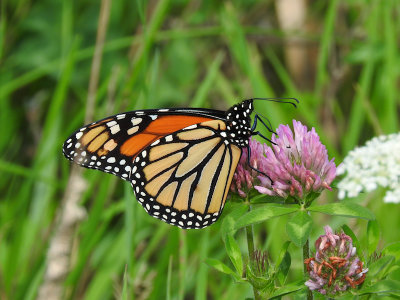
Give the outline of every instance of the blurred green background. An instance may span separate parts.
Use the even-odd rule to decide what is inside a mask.
[[[245,98],[258,97],[297,97],[301,102],[298,108],[274,103],[258,103],[257,110],[270,118],[274,128],[295,118],[316,129],[338,164],[349,151],[375,135],[399,132],[400,4],[397,0],[338,0],[196,1],[180,0],[138,1],[2,0],[1,5],[0,38],[0,187],[0,299],[36,299],[45,279],[47,251],[59,223],[63,200],[72,192],[67,187],[72,165],[62,155],[61,147],[65,139],[88,120],[96,120],[118,112],[136,109],[170,107],[204,107],[224,110]],[[231,278],[208,267],[203,261],[207,258],[215,258],[230,264],[219,233],[220,222],[204,230],[180,230],[148,216],[135,200],[129,184],[109,175],[91,170],[82,170],[86,185],[79,199],[87,215],[72,227],[66,248],[71,249],[71,263],[60,285],[64,299],[163,299],[166,295],[172,299],[242,299],[253,296],[250,286],[234,283]],[[399,205],[383,203],[381,189],[373,193],[361,195],[356,201],[368,207],[375,213],[382,231],[382,245],[399,240]],[[256,247],[268,251],[274,261],[286,239],[285,218],[280,218],[256,226]],[[346,222],[365,244],[366,222],[318,216],[313,233],[314,237],[322,233],[322,226],[328,223],[334,228]],[[301,249],[291,246],[292,262],[290,280],[302,279]],[[318,201],[329,202],[338,200],[335,192],[325,193]],[[243,253],[247,250],[243,233],[238,233]]]

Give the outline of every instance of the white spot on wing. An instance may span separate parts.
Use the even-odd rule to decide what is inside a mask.
[[[139,128],[138,126],[133,126],[135,127],[131,127],[131,128],[127,130],[127,134],[130,135],[131,135],[137,132]]]
[[[118,124],[117,123],[114,119],[113,121],[111,121],[107,123],[106,122],[107,126],[111,127]]]
[[[110,128],[112,134],[115,134],[119,132],[120,130],[120,126],[117,124],[113,126]]]
[[[191,125],[183,129],[186,130],[193,129],[197,127],[197,125],[195,124],[193,125]]]
[[[150,145],[152,146],[157,145],[160,141],[161,140],[157,140],[155,141]]]
[[[133,126],[137,125],[141,123],[143,119],[141,118],[132,118],[131,121]]]

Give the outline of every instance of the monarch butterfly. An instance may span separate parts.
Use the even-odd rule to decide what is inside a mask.
[[[217,221],[224,206],[234,173],[244,148],[249,148],[249,138],[253,135],[262,135],[255,130],[258,120],[272,132],[257,113],[252,124],[250,116],[253,111],[253,100],[265,100],[276,101],[278,99],[252,98],[235,105],[225,112],[211,109],[190,108],[158,109],[131,111],[108,117],[83,127],[72,134],[64,143],[63,150],[65,157],[81,166],[113,174],[131,183],[137,200],[150,215],[172,225],[187,229],[207,227]],[[250,151],[248,151],[248,161],[250,156]]]

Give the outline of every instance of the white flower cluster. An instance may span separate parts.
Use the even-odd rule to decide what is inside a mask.
[[[340,200],[346,197],[355,197],[361,192],[370,192],[380,186],[384,187],[388,189],[384,198],[384,202],[391,203],[400,203],[400,133],[376,137],[367,142],[365,146],[356,148],[348,154],[341,165],[337,169],[337,175],[346,174],[344,178],[338,183],[339,195]]]

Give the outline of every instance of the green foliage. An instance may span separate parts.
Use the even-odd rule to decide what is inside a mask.
[[[347,203],[343,201],[339,203],[334,203],[323,205],[313,206],[308,208],[308,211],[314,212],[318,212],[331,215],[337,216],[341,216],[354,218],[358,218],[370,220],[376,219],[375,218],[374,214],[366,208],[354,203]]]
[[[235,223],[235,227],[236,229],[261,222],[265,221],[269,219],[281,216],[292,213],[298,210],[298,207],[292,207],[276,206],[276,204],[266,204],[254,208],[254,209],[240,217]]]
[[[399,43],[400,29],[397,17],[400,7],[397,1],[314,1],[307,6],[307,24],[293,33],[280,30],[273,1],[112,1],[95,102],[94,120],[119,112],[141,108],[198,106],[223,110],[245,98],[256,97],[290,96],[300,99],[298,110],[274,103],[258,103],[257,110],[269,118],[274,128],[295,118],[316,129],[337,163],[354,147],[375,135],[399,131]],[[0,172],[0,299],[35,299],[45,276],[47,251],[58,223],[57,215],[62,206],[71,169],[61,152],[62,143],[72,131],[84,124],[92,61],[99,21],[100,1],[3,0],[1,4],[0,22]],[[135,200],[129,184],[92,170],[84,170],[86,188],[80,202],[88,214],[73,233],[72,262],[67,278],[63,284],[65,299],[130,299],[137,298],[162,299],[167,295],[172,299],[242,299],[253,296],[248,284],[233,284],[231,277],[240,282],[239,270],[246,260],[237,252],[245,243],[239,232],[233,241],[229,235],[253,223],[257,243],[263,246],[277,264],[280,287],[272,295],[279,296],[303,289],[301,256],[296,245],[301,245],[307,236],[312,240],[318,233],[309,230],[307,218],[297,207],[259,204],[266,198],[255,201],[251,211],[247,212],[248,206],[227,202],[225,215],[232,211],[231,219],[223,226],[223,221],[201,231],[189,230],[184,233],[148,216]],[[357,203],[333,203],[335,193],[324,193],[323,198],[329,204],[308,206],[316,226],[332,221],[338,227],[352,218],[352,229],[377,217],[381,234],[377,235],[375,223],[371,223],[367,234],[362,234],[358,244],[379,248],[379,236],[385,243],[393,243],[382,250],[386,256],[371,269],[382,281],[371,283],[362,293],[398,294],[398,286],[392,277],[396,270],[389,270],[399,259],[398,205],[384,204],[378,192],[373,195],[361,195]],[[290,60],[286,55],[291,38],[307,52],[307,69],[297,78],[289,68]],[[206,264],[230,275],[222,276]],[[230,254],[226,256],[223,241]],[[294,243],[284,243],[290,238]]]
[[[380,238],[380,232],[378,224],[376,220],[368,221],[367,234],[368,254],[371,255],[376,251]]]
[[[286,227],[286,231],[292,242],[299,247],[302,247],[306,242],[309,237],[312,227],[313,223],[311,218],[306,211],[300,211],[293,215],[293,216],[287,223]]]

